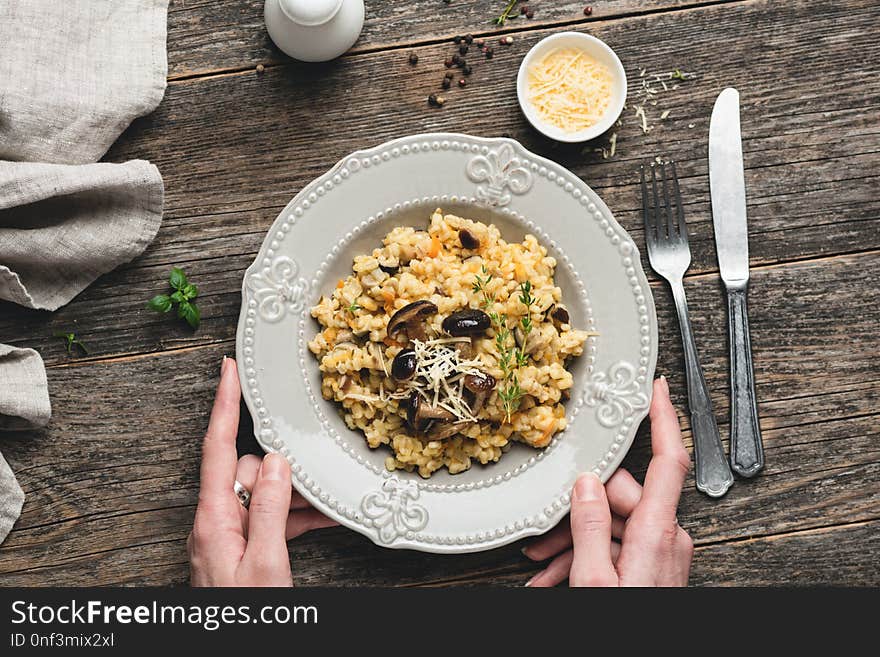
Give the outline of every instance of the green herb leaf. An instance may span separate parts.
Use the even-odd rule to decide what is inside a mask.
[[[184,295],[183,290],[176,290],[170,297],[171,301],[177,303],[181,303],[187,300]]]
[[[188,283],[182,290],[184,297],[188,300],[195,299],[198,295],[198,289],[195,285]]]
[[[81,341],[77,339],[75,333],[65,333],[61,332],[53,334],[56,338],[64,339],[66,343],[65,347],[68,354],[72,356],[72,349],[74,345],[78,346],[86,355],[90,352]]]
[[[183,319],[194,329],[198,328],[200,321],[200,312],[196,304],[188,301],[183,301],[178,308],[178,317]]]
[[[182,269],[176,267],[171,269],[169,280],[172,287],[177,290],[183,289],[188,283],[187,278]]]
[[[682,80],[682,81],[686,79],[684,74],[680,69],[676,68],[673,72],[671,76],[672,79]]]
[[[167,295],[161,294],[152,298],[147,304],[148,308],[157,312],[166,313],[172,309],[172,299]]]

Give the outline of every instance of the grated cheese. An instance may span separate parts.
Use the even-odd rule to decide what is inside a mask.
[[[439,338],[425,341],[411,340],[411,346],[415,352],[417,365],[413,377],[405,382],[405,387],[389,395],[390,398],[399,399],[408,398],[414,390],[433,407],[442,408],[453,414],[458,421],[476,422],[477,418],[473,414],[464,396],[464,377],[469,374],[481,375],[481,361],[461,359],[458,352],[454,347],[455,342],[467,342],[469,338]]]
[[[581,50],[573,48],[560,48],[552,51],[528,68],[528,99],[542,120],[566,132],[579,132],[592,126],[600,120],[607,110],[611,102],[613,77],[607,67],[590,57]]]

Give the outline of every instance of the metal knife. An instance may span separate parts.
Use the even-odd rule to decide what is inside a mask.
[[[727,289],[729,319],[731,400],[730,437],[730,467],[741,476],[752,477],[764,467],[764,455],[757,409],[748,322],[747,291],[749,276],[748,237],[745,188],[740,125],[739,92],[733,88],[725,88],[717,98],[711,115],[709,141],[709,176],[716,249],[721,276]]]

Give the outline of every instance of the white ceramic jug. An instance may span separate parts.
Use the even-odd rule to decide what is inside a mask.
[[[363,26],[365,9],[363,0],[265,0],[264,16],[268,33],[278,48],[295,59],[312,62],[325,61],[338,57],[350,48],[357,39]]]

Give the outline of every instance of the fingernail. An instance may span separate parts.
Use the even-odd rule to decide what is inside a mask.
[[[263,479],[273,481],[281,481],[286,479],[288,475],[287,470],[288,466],[286,460],[280,454],[274,453],[269,453],[262,461],[260,475]]]
[[[669,393],[669,387],[668,382],[664,374],[660,376],[660,381],[663,389],[667,395],[668,397]]]
[[[532,559],[531,558],[528,552],[529,548],[529,546],[524,546],[526,547],[521,548],[521,553],[526,557],[530,559]]]
[[[221,362],[221,375],[225,372],[227,364],[228,359],[226,355],[224,355]]]
[[[586,502],[601,499],[602,485],[601,481],[592,471],[579,476],[575,484],[573,496],[575,501]]]
[[[530,587],[536,580],[544,571],[540,571],[540,572],[536,574],[531,578],[524,584],[524,587]]]

